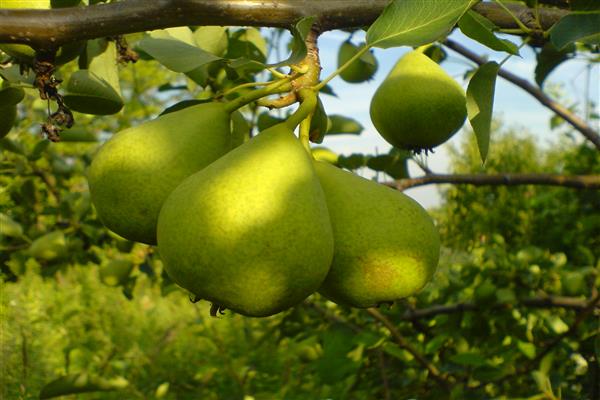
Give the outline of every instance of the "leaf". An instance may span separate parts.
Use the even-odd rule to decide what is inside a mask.
[[[330,115],[329,117],[331,124],[327,132],[328,135],[345,134],[354,134],[358,135],[363,131],[364,127],[358,122],[354,119],[339,115]]]
[[[468,118],[476,136],[480,155],[483,162],[485,162],[488,153],[489,147],[492,117],[496,77],[500,67],[496,62],[488,62],[478,68],[469,83],[466,95],[467,99],[467,106]]]
[[[3,236],[15,237],[18,238],[23,236],[23,230],[21,225],[12,219],[7,215],[3,213],[0,213],[0,235]]]
[[[137,47],[151,56],[163,65],[169,69],[176,72],[188,72],[207,64],[221,59],[221,58],[199,48],[179,40],[172,39],[158,38],[147,36],[138,43]]]
[[[471,0],[451,0],[441,1],[419,0],[394,0],[384,10],[377,20],[368,29],[366,39],[368,45],[383,48],[402,46],[419,46],[433,42],[447,35],[462,16],[477,1]]]
[[[226,28],[218,26],[201,26],[193,32],[193,37],[197,46],[201,49],[214,55],[221,57],[224,55],[227,50],[229,40]]]
[[[24,91],[21,87],[13,86],[7,85],[9,86],[4,86],[0,90],[0,105],[4,106],[17,104],[22,101],[25,95]]]
[[[98,142],[98,137],[94,133],[79,125],[76,125],[75,127],[65,130],[60,133],[60,142]]]
[[[108,380],[97,376],[89,375],[85,373],[62,376],[45,385],[40,392],[39,399],[45,399],[72,394],[89,392],[117,390],[122,389],[128,386],[128,382],[125,378],[119,377]]]
[[[517,347],[525,356],[531,360],[535,358],[536,353],[536,349],[534,344],[532,343],[524,342],[519,340],[518,342],[517,340]]]
[[[493,31],[497,29],[496,25],[486,18],[479,14],[470,10],[459,20],[458,25],[460,29],[465,35],[494,50],[507,52],[507,53],[515,55],[520,54],[517,45],[508,40],[500,39],[494,35]]]
[[[65,103],[74,110],[84,113],[99,115],[109,115],[120,111],[123,106],[123,101],[119,93],[117,93],[109,83],[88,70],[80,70],[74,72],[69,79],[64,97]]]
[[[562,50],[568,45],[575,42],[584,42],[590,44],[600,44],[600,12],[578,12],[565,15],[560,21],[554,25],[550,31],[550,40],[558,50]]]
[[[464,352],[466,353],[461,353],[454,355],[450,357],[450,361],[460,365],[467,366],[472,366],[476,367],[486,365],[487,363],[487,359],[481,355],[477,353],[469,352]]]
[[[34,146],[34,147],[31,153],[27,157],[30,161],[34,161],[39,159],[48,146],[49,146],[50,142],[50,141],[45,139],[40,141]]]
[[[567,45],[563,50],[557,50],[552,43],[548,42],[544,46],[541,51],[537,56],[537,64],[535,70],[535,81],[541,88],[545,80],[548,76],[556,67],[569,58],[569,54],[574,52],[576,48],[574,44]]]
[[[340,155],[338,158],[338,165],[343,168],[350,169],[348,170],[353,170],[357,169],[366,165],[367,159],[363,154],[352,154],[348,156]]]

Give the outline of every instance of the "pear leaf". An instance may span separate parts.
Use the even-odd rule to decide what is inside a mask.
[[[535,70],[535,81],[541,88],[545,80],[552,71],[559,65],[570,57],[569,55],[575,51],[575,44],[571,43],[562,50],[557,50],[551,42],[545,44],[541,51],[537,56],[537,64]]]
[[[79,112],[97,115],[106,115],[113,114],[121,110],[123,106],[123,101],[121,97],[110,84],[110,83],[88,70],[80,70],[74,72],[69,79],[64,97],[65,103],[72,109]]]
[[[176,72],[189,72],[201,66],[222,59],[210,53],[195,46],[173,38],[156,38],[148,35],[137,44],[140,49],[151,56],[163,65],[169,69]]]
[[[360,123],[355,120],[351,118],[339,115],[330,115],[329,118],[331,124],[327,132],[328,135],[345,134],[354,134],[358,135],[365,129]]]
[[[483,162],[485,162],[489,148],[495,86],[496,79],[500,66],[494,62],[489,62],[479,67],[471,79],[466,93],[468,117],[477,139],[479,151]]]
[[[385,8],[383,12],[370,27],[367,32],[366,40],[368,45],[383,48],[403,46],[419,46],[433,42],[448,34],[464,13],[468,11],[477,1],[471,0],[450,0],[444,1],[414,0],[410,1],[402,0],[394,0]]]
[[[515,55],[519,54],[518,46],[508,40],[500,39],[494,35],[493,31],[498,28],[491,21],[479,14],[470,10],[462,16],[458,23],[458,25],[463,34],[494,50],[507,52],[507,53]]]
[[[575,42],[584,42],[590,44],[600,44],[600,12],[577,12],[568,14],[555,24],[550,31],[550,39],[552,43],[558,50],[562,50],[568,45]]]

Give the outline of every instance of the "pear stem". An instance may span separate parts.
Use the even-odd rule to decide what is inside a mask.
[[[298,93],[302,101],[301,102],[298,108],[285,122],[291,129],[295,129],[300,123],[313,113],[317,105],[317,97],[316,92],[311,89],[301,89]]]
[[[301,121],[300,126],[299,134],[299,138],[302,144],[309,154],[312,154],[310,148],[310,128],[312,119],[314,112],[313,108],[313,112],[308,115],[305,119]]]
[[[241,89],[250,87],[267,86],[274,83],[279,82],[279,80],[271,80],[273,81],[261,82],[250,82],[238,85],[218,95],[217,98],[220,98],[228,96],[228,95],[237,91]]]
[[[323,80],[312,88],[316,91],[319,91],[330,81],[346,69],[351,64],[356,60],[360,58],[363,54],[370,50],[371,46],[365,44],[357,53],[335,71]]]
[[[254,101],[272,94],[281,93],[292,90],[291,81],[295,78],[287,77],[260,89],[254,90],[231,101],[225,104],[225,110],[230,113]]]

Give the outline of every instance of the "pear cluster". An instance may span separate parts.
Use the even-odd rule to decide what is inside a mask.
[[[229,309],[247,316],[262,317],[275,314],[298,304],[316,291],[338,304],[356,307],[370,307],[411,295],[422,288],[431,277],[437,265],[440,245],[437,231],[429,215],[413,200],[399,192],[315,159],[309,154],[286,122],[271,127],[242,144],[231,135],[229,112],[220,103],[205,103],[167,114],[152,121],[116,134],[100,149],[90,168],[89,181],[93,201],[104,224],[112,230],[129,239],[157,245],[167,273],[178,284],[199,299],[209,300],[218,309]]]

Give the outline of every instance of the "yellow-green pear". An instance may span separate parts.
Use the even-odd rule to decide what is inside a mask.
[[[376,91],[370,104],[370,114],[373,124],[384,139],[394,146],[404,149],[418,151],[435,147],[446,141],[461,128],[467,115],[465,93],[461,86],[454,80],[436,63],[419,51],[411,51],[400,59]]]
[[[192,293],[199,299],[205,299],[222,308],[230,309],[247,316],[264,317],[280,312],[299,303],[320,287],[330,267],[333,253],[333,236],[324,195],[315,173],[310,156],[288,126],[284,123],[269,128],[182,182],[166,200],[160,213],[157,232],[159,250],[166,271],[175,282]]]
[[[356,307],[369,307],[399,299],[416,293],[430,280],[437,266],[440,248],[440,242],[437,230],[427,212],[415,201],[400,192],[360,177],[324,162],[315,161],[315,168],[326,197],[334,235],[334,259],[329,273],[319,292],[336,303]]]
[[[103,145],[94,158],[88,173],[88,178],[92,201],[102,222],[110,229],[127,239],[149,244],[156,244],[156,225],[159,213],[164,201],[173,189],[188,176],[200,170],[230,150],[232,145],[230,125],[230,114],[225,108],[224,103],[204,103],[163,115],[151,121],[125,130],[115,135]]]

